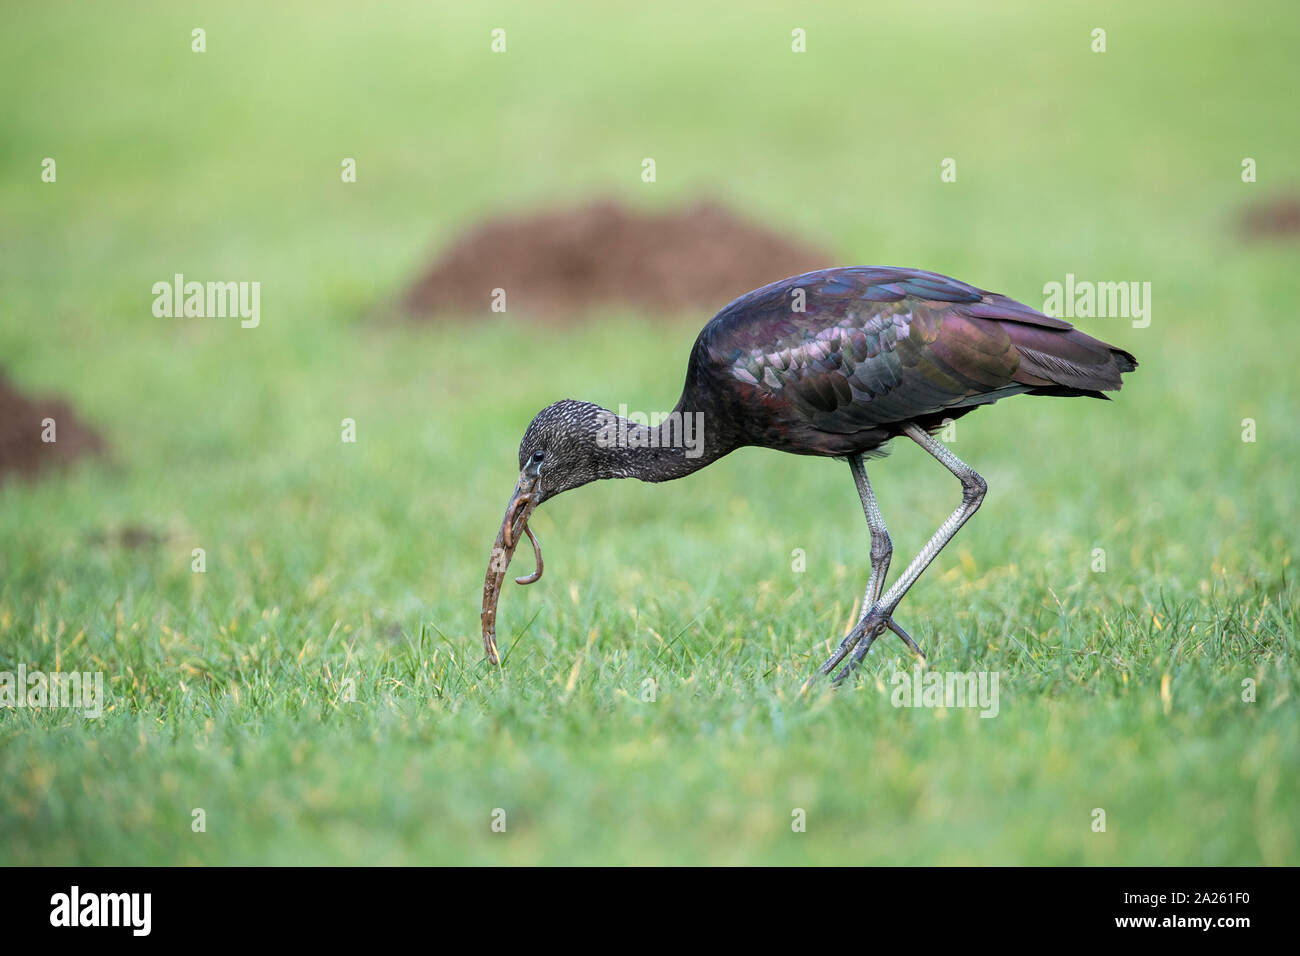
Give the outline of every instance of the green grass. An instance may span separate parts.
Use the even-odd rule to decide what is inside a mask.
[[[1300,273],[1290,244],[1243,245],[1233,229],[1240,208],[1297,184],[1294,57],[1300,18],[1290,4],[900,6],[864,14],[853,4],[726,13],[686,4],[623,10],[590,3],[556,16],[530,4],[479,11],[388,4],[360,16],[337,7],[39,5],[13,11],[0,46],[6,108],[0,150],[0,365],[25,389],[62,392],[109,437],[114,455],[41,482],[0,486],[0,669],[102,670],[111,706],[98,721],[63,710],[0,710],[0,863],[834,863],[1297,864],[1300,729],[1295,568]],[[877,645],[858,685],[799,698],[798,688],[842,634],[866,579],[867,535],[847,466],[748,448],[679,483],[594,485],[544,505],[533,520],[549,559],[545,579],[502,596],[503,671],[485,667],[477,634],[482,571],[516,473],[516,444],[531,414],[560,396],[647,409],[671,407],[701,315],[687,320],[612,313],[569,327],[504,320],[428,327],[387,320],[385,307],[431,255],[477,217],[598,193],[663,207],[706,195],[837,250],[844,261],[926,266],[1041,305],[1043,282],[1077,277],[1153,282],[1153,322],[1081,321],[1143,362],[1114,403],[1018,398],[961,420],[952,448],[989,479],[987,502],[897,612],[938,670],[1000,672],[1000,715],[891,707],[891,673],[911,665],[894,639]],[[959,498],[956,482],[914,447],[870,467],[902,566]],[[173,274],[262,281],[262,324],[153,318],[149,287]],[[161,532],[158,545],[124,549],[96,537],[129,526]],[[487,53],[493,26],[508,28],[508,55]],[[341,157],[358,158],[359,182],[339,183]],[[808,29],[809,53],[788,52],[792,27]],[[192,27],[207,27],[208,53],[188,52]],[[639,182],[641,157],[657,158],[659,182]],[[1259,183],[1240,182],[1242,157],[1259,161]],[[1088,51],[1094,26],[1108,29],[1108,53]],[[57,158],[57,184],[39,182],[42,157]],[[358,444],[340,442],[342,418],[358,421]],[[940,183],[939,162],[957,159],[958,182]],[[207,573],[191,572],[191,549],[206,549]]]

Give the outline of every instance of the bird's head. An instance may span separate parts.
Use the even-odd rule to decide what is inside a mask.
[[[530,584],[540,579],[543,568],[540,545],[527,523],[531,513],[543,501],[601,477],[599,434],[608,412],[593,404],[564,399],[547,407],[536,415],[526,430],[519,449],[520,473],[495,542],[486,575],[481,617],[485,650],[489,660],[495,665],[499,660],[495,639],[495,613],[504,576],[522,535],[527,535],[534,548],[537,569],[530,575],[516,579],[517,583]]]
[[[567,399],[552,404],[538,413],[526,429],[519,448],[520,482],[528,479],[534,482],[534,503],[538,504],[563,492],[584,485],[601,477],[599,436],[602,424],[610,414],[600,407],[590,403]]]

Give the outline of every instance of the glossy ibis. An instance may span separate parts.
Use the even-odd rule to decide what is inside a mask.
[[[486,578],[482,611],[483,640],[489,662],[498,663],[494,617],[504,574],[522,533],[533,543],[537,569],[518,583],[531,583],[542,575],[541,551],[527,521],[534,508],[561,493],[599,479],[630,477],[656,483],[684,477],[743,446],[760,446],[792,453],[847,459],[859,493],[870,534],[870,573],[858,622],[819,671],[827,675],[852,655],[835,679],[838,684],[859,664],[876,638],[889,628],[922,658],[921,650],[892,617],[904,594],[983,501],[987,483],[932,435],[946,422],[979,407],[1016,394],[1105,397],[1137,363],[1133,356],[1018,302],[933,272],[887,267],[854,267],[819,270],[768,285],[732,301],[705,326],[691,350],[683,392],[672,415],[656,427],[633,424],[594,404],[566,399],[543,409],[528,426],[519,449],[520,474],[500,528]],[[900,435],[913,440],[956,476],[962,486],[962,500],[887,592],[884,587],[893,547],[866,473],[865,460]],[[684,443],[683,422],[703,422],[703,435]]]

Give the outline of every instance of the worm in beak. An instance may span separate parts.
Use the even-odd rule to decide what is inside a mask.
[[[539,477],[527,474],[527,468],[520,476],[509,502],[492,550],[485,580],[481,617],[484,648],[488,661],[494,665],[499,664],[499,655],[496,643],[496,612],[504,577],[522,534],[526,534],[533,546],[536,568],[531,574],[516,578],[516,583],[523,585],[534,583],[542,577],[543,561],[539,542],[528,524],[528,520],[540,496]]]

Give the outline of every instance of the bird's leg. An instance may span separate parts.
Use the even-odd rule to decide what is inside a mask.
[[[987,486],[983,478],[919,426],[909,423],[902,431],[951,471],[961,482],[963,490],[962,502],[949,516],[889,590],[876,601],[869,614],[861,620],[849,637],[857,636],[851,660],[833,680],[838,685],[853,671],[865,656],[875,638],[887,628],[892,630],[919,654],[919,649],[909,636],[891,620],[893,612],[905,594],[939,553],[982,503]]]
[[[859,617],[859,623],[865,618],[869,610],[881,596],[893,553],[892,542],[866,473],[862,454],[849,459],[859,493],[871,537],[870,560],[870,574]]]
[[[884,585],[893,551],[891,540],[865,470],[863,454],[850,456],[849,462],[860,497],[871,538],[870,563],[870,577],[864,594],[857,624],[861,625],[880,597]],[[820,674],[829,674],[864,636],[856,626],[843,641],[837,650],[819,669]]]

